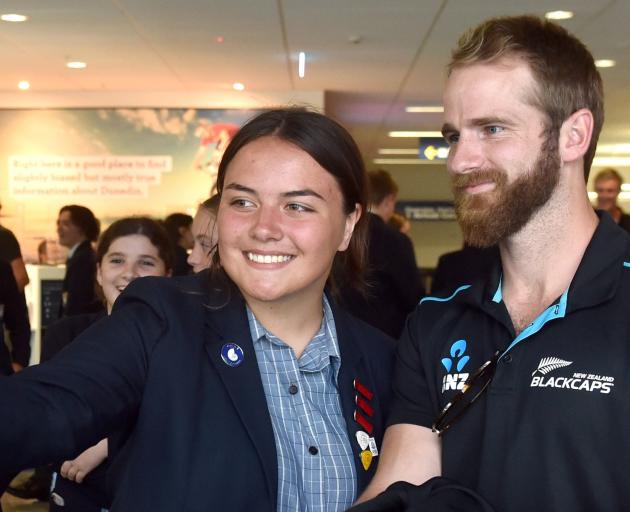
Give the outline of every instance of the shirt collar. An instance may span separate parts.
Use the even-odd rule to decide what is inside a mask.
[[[620,281],[620,276],[623,271],[623,262],[629,257],[630,237],[623,229],[619,228],[611,217],[606,212],[596,211],[599,221],[595,231],[585,251],[567,291],[565,298],[568,312],[598,304],[611,298],[615,293]],[[502,273],[500,260],[494,267],[490,277],[483,288],[483,298],[477,297],[485,302],[489,297],[491,302],[499,304],[502,300]]]
[[[336,377],[340,367],[340,353],[333,313],[328,298],[324,294],[322,303],[323,315],[322,322],[318,331],[313,337],[298,360],[298,364],[301,370],[309,372],[320,371],[331,363]],[[286,343],[265,328],[258,320],[249,307],[246,304],[247,315],[254,344],[259,344],[265,341],[279,347],[289,347]]]
[[[73,258],[72,257],[75,253],[77,249],[83,242],[83,240],[74,245],[73,247],[69,249],[67,257],[67,259]]]

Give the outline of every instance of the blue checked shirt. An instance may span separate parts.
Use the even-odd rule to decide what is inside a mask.
[[[277,511],[332,512],[346,510],[356,498],[356,469],[338,394],[337,379],[341,362],[333,316],[328,301],[324,296],[323,307],[324,316],[321,326],[298,360],[290,347],[263,327],[247,307],[247,315],[274,433],[277,454],[278,476]]]

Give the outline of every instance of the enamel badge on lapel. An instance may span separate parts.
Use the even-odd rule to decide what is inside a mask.
[[[364,469],[366,471],[370,468],[373,458],[378,456],[378,450],[376,444],[375,438],[370,436],[374,430],[371,418],[374,416],[374,407],[369,403],[374,396],[372,392],[359,381],[355,378],[353,385],[357,393],[355,396],[355,403],[357,407],[354,412],[354,420],[361,426],[363,430],[358,430],[355,435],[360,448],[360,459]]]
[[[366,471],[368,470],[371,464],[373,457],[372,453],[368,450],[363,450],[360,455],[361,461],[363,466]]]
[[[222,346],[221,351],[221,357],[224,363],[232,367],[237,367],[243,362],[244,358],[244,353],[240,346],[234,343],[227,343]]]
[[[358,443],[362,451],[367,449],[367,448],[369,444],[370,436],[365,432],[361,430],[358,430],[355,435]]]

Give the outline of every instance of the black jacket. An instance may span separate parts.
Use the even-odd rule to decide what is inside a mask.
[[[228,304],[219,309],[214,305],[226,299],[208,291],[206,272],[182,279],[143,277],[132,282],[118,299],[111,316],[96,323],[52,360],[0,383],[0,473],[74,456],[119,427],[127,427],[129,438],[114,448],[113,475],[116,492],[112,510],[192,511],[203,510],[237,511],[250,510],[276,512],[277,463],[273,431],[242,297],[233,289]],[[374,436],[380,448],[385,422],[393,354],[391,340],[332,305],[342,361],[338,381],[338,390],[357,469],[359,493],[366,485],[377,467],[374,462],[366,472],[361,464],[355,433],[361,429],[354,419],[356,378],[372,391]],[[244,362],[238,367],[227,366],[220,357],[223,345],[236,342],[244,351]]]
[[[387,224],[377,215],[368,213],[368,252],[366,277],[368,284],[367,293],[364,295],[345,285],[342,289],[343,305],[354,315],[395,338],[400,336],[407,316],[415,307],[424,295],[424,289],[419,270],[416,263],[413,246],[410,239]]]
[[[95,292],[96,274],[96,262],[95,253],[89,241],[85,239],[76,249],[71,258],[68,259],[66,265],[66,273],[63,281],[62,292],[62,302],[60,316],[66,316],[96,312],[102,309],[102,305],[98,299]]]
[[[0,260],[0,375],[9,375],[13,373],[11,363],[16,362],[23,366],[28,366],[30,357],[30,326],[27,307],[24,294],[19,291],[10,263]],[[9,332],[12,348],[10,353],[4,338],[4,328]]]

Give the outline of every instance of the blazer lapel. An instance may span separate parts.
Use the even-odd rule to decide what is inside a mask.
[[[357,393],[354,386],[356,380],[363,383],[368,383],[371,387],[371,381],[363,363],[363,354],[358,341],[355,337],[355,333],[348,327],[346,314],[334,305],[334,301],[330,300],[333,311],[341,357],[341,366],[338,379],[338,385],[342,409],[346,423],[349,441],[353,452],[357,475],[358,495],[365,488],[373,476],[376,465],[373,461],[366,471],[361,461],[361,455],[362,449],[359,445],[356,435],[357,431],[366,430],[355,419],[354,414],[357,409],[356,400]]]
[[[223,382],[225,388],[233,403],[255,446],[265,473],[265,478],[275,511],[277,495],[277,458],[274,434],[249,328],[245,307],[245,303],[239,293],[233,287],[229,303],[221,309],[207,310],[205,323],[208,331],[205,346],[209,359]],[[234,367],[225,363],[221,356],[222,347],[227,343],[237,344],[243,350],[243,359],[241,364]]]

